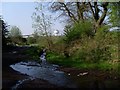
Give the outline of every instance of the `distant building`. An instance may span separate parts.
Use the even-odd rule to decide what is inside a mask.
[[[29,35],[23,35],[23,38],[33,37],[33,34]]]
[[[53,33],[53,35],[57,36],[59,33],[58,29],[57,31],[56,29]]]

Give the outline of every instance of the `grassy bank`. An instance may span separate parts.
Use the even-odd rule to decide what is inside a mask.
[[[102,60],[96,63],[83,61],[79,60],[77,60],[72,57],[67,58],[62,55],[57,54],[53,53],[48,53],[47,58],[48,62],[51,63],[57,64],[61,66],[68,67],[73,67],[78,69],[82,69],[95,70],[111,71],[115,71],[120,72],[119,68],[120,66],[120,62],[114,62],[106,61],[102,61]]]
[[[100,60],[96,62],[85,61],[80,59],[76,59],[76,58],[75,56],[67,57],[66,57],[62,54],[58,54],[54,52],[48,52],[47,50],[47,54],[46,59],[47,57],[47,62],[54,64],[55,64],[66,67],[73,67],[79,69],[95,70],[110,71],[114,71],[120,73],[120,62],[113,62],[109,60]],[[42,49],[38,47],[32,47],[28,49],[29,50],[24,51],[24,55],[25,53],[32,57],[32,61],[33,60],[39,61],[39,53]]]

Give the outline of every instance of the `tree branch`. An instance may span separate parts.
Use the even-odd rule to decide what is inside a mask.
[[[100,24],[101,25],[105,18],[108,10],[107,8],[108,4],[108,2],[102,4],[103,8],[103,13],[97,22],[97,28]]]
[[[94,20],[97,21],[95,19],[95,15],[94,11],[90,2],[88,2],[90,9],[91,9]]]
[[[83,18],[83,12],[81,10],[80,6],[80,2],[76,2],[77,8],[78,20],[83,20],[81,21],[85,20]]]
[[[72,12],[70,12],[70,11],[66,5],[65,3],[64,3],[58,2],[63,5],[63,6],[67,12],[68,16],[75,22],[77,22],[77,20]]]
[[[97,2],[94,2],[95,14],[94,13],[95,19],[96,23],[97,22],[99,18],[99,11],[98,7]]]

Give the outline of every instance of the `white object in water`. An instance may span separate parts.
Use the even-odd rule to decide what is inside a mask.
[[[46,53],[43,53],[40,57],[40,59],[44,65],[46,62],[46,58],[45,57]]]
[[[12,53],[17,53],[17,51],[13,51]]]
[[[70,75],[70,73],[67,74]]]
[[[88,74],[88,72],[83,72],[85,73],[80,73],[76,76],[83,76]]]

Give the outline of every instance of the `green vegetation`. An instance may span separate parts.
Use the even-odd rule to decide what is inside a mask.
[[[28,45],[29,44],[33,44],[36,43],[36,39],[33,37],[28,37],[27,40]]]
[[[33,37],[28,37],[26,43],[29,45],[37,45],[24,52],[25,53],[29,54],[34,60],[38,60],[39,58],[39,54],[42,49],[45,48],[47,49],[47,61],[50,63],[58,64],[62,66],[68,67],[72,67],[84,69],[95,69],[115,71],[120,71],[119,49],[118,46],[119,41],[118,37],[120,33],[120,31],[116,30],[111,31],[109,30],[113,27],[117,27],[119,24],[119,18],[116,16],[119,16],[119,3],[110,3],[106,2],[102,3],[96,2],[91,3],[89,2],[81,3],[83,2],[70,2],[72,3],[66,2],[67,3],[61,2],[55,2],[57,3],[53,3],[51,8],[56,12],[57,11],[62,11],[63,13],[62,14],[67,16],[70,22],[71,23],[66,23],[66,25],[64,29],[64,34],[60,36],[55,36],[51,34],[51,21],[49,15],[43,11],[42,4],[38,5],[35,10],[35,11],[32,16],[33,22],[33,26],[36,31],[34,33]],[[23,46],[22,36],[20,31],[18,27],[13,27],[11,31],[11,39],[13,43],[22,44]],[[108,18],[105,17],[107,16]]]
[[[18,44],[16,45],[25,45],[27,41],[25,37],[24,39],[22,36],[21,30],[16,26],[12,26],[9,32],[8,38],[9,36],[10,42],[9,43],[14,45]]]
[[[72,26],[74,27],[66,26],[66,27],[64,31],[65,31],[65,32],[66,39],[64,39],[68,42],[75,41],[73,40],[80,39],[85,35],[88,37],[91,37],[93,34],[93,27],[92,23],[91,23],[87,21],[83,23],[78,22],[80,23],[76,23]]]
[[[90,62],[82,61],[79,60],[79,61],[73,58],[77,58],[75,57],[71,57],[67,58],[62,55],[61,55],[54,53],[49,52],[47,55],[47,58],[48,62],[60,65],[61,66],[68,67],[72,67],[81,69],[94,70],[95,69],[96,70],[100,70],[107,71],[105,70],[109,71],[113,70],[111,71],[117,71],[118,73],[119,69],[118,71],[118,66],[120,66],[120,63],[119,62],[115,62],[103,61],[99,61],[95,63]]]
[[[74,24],[74,26],[70,28],[70,27],[65,29],[68,29],[64,31],[67,32],[63,38],[64,44],[64,50],[61,49],[61,53],[58,53],[57,50],[52,52],[48,52],[47,56],[47,60],[51,63],[59,64],[59,65],[67,67],[73,67],[83,69],[94,69],[112,71],[119,71],[120,61],[119,63],[118,48],[118,33],[120,32],[114,31],[109,31],[109,26],[105,26],[105,25],[98,29],[94,36],[92,30],[94,29],[92,28],[87,27],[90,25],[92,26],[89,22],[79,25],[79,22],[78,24]],[[69,56],[70,57],[66,57],[65,54],[66,52],[63,51],[67,51],[67,52]],[[60,44],[55,43],[58,45]],[[87,31],[89,32],[86,32]],[[81,33],[78,33],[79,32]]]
[[[39,48],[38,46],[32,46],[27,50],[26,50],[22,53],[27,54],[30,56],[31,56],[32,60],[41,61],[39,59],[39,55],[42,49],[43,48]]]
[[[5,48],[8,42],[7,35],[8,37],[8,32],[7,28],[8,26],[2,18],[0,15],[0,30],[2,33],[1,32],[2,36],[2,48]]]

